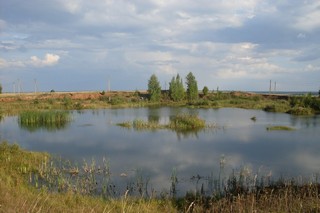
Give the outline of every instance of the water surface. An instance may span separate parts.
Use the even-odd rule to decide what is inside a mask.
[[[293,116],[282,113],[270,113],[262,111],[227,108],[221,109],[195,109],[162,107],[160,108],[143,108],[115,109],[72,111],[72,122],[63,129],[52,131],[41,129],[30,131],[19,126],[17,117],[5,117],[0,124],[0,139],[15,143],[28,150],[37,151],[44,151],[77,162],[90,161],[93,157],[98,163],[104,157],[109,160],[113,178],[125,181],[129,178],[136,176],[137,172],[150,179],[150,185],[159,191],[170,188],[170,178],[174,169],[180,181],[181,191],[194,187],[193,183],[189,184],[191,177],[205,177],[211,175],[218,177],[221,172],[221,161],[223,165],[223,174],[228,175],[231,171],[246,167],[253,174],[291,177],[301,175],[309,178],[320,171],[320,116],[302,117]],[[115,124],[120,122],[131,121],[135,119],[155,120],[161,123],[168,123],[171,117],[179,113],[196,113],[208,123],[218,124],[219,128],[187,133],[181,133],[165,129],[137,131],[120,127]],[[294,127],[296,131],[267,131],[266,127],[271,125],[282,125]],[[250,120],[252,116],[256,116],[256,121]],[[128,177],[120,177],[120,174],[126,174]]]

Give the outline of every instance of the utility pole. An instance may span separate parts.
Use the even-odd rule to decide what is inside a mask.
[[[18,92],[19,96],[21,92],[21,82],[19,78],[18,80]]]
[[[14,88],[16,88],[15,83],[14,81],[13,84],[13,93],[15,94],[16,93],[16,89]]]
[[[271,95],[271,90],[272,80],[270,80],[269,92]]]

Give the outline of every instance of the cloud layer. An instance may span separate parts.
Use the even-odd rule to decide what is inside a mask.
[[[23,79],[30,74],[40,82],[51,82],[51,87],[56,87],[60,90],[97,90],[104,89],[107,79],[112,79],[113,89],[145,89],[149,77],[155,72],[163,85],[177,73],[183,76],[190,71],[194,73],[199,83],[200,88],[206,85],[212,90],[218,86],[222,89],[237,90],[267,90],[270,79],[277,82],[281,90],[318,90],[320,85],[319,78],[320,56],[320,3],[314,0],[274,1],[251,0],[239,1],[200,0],[196,2],[189,0],[183,2],[176,0],[171,1],[141,0],[126,1],[102,0],[89,1],[81,0],[71,0],[67,1],[57,0],[47,1],[31,0],[27,2],[20,0],[0,0],[1,9],[0,18],[0,81],[9,83],[17,78]],[[61,74],[65,75],[65,83],[60,81]]]

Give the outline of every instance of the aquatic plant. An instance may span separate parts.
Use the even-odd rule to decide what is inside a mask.
[[[268,126],[266,129],[269,131],[278,131],[276,130],[281,131],[281,130],[284,131],[291,131],[295,130],[295,128],[287,126]]]
[[[70,122],[71,118],[69,112],[65,111],[26,111],[28,112],[23,112],[19,114],[18,121],[20,126],[31,131],[41,128],[43,128],[49,130],[55,130],[65,128],[66,125]]]
[[[170,124],[167,126],[171,129],[178,130],[195,130],[205,128],[206,126],[205,120],[201,119],[199,116],[190,114],[180,114],[176,116],[172,118],[171,117]]]

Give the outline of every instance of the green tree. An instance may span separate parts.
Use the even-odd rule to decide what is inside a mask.
[[[208,94],[209,90],[207,86],[204,86],[204,87],[202,91],[204,96],[206,96]]]
[[[2,85],[0,83],[0,95],[2,92]]]
[[[177,76],[172,78],[171,82],[169,84],[169,94],[171,99],[175,101],[180,101],[184,99],[185,97],[185,90],[184,88],[182,79],[181,79],[179,74],[177,74]]]
[[[192,72],[191,72],[187,75],[186,79],[187,91],[187,97],[188,101],[193,101],[198,99],[198,89],[197,82]]]
[[[160,84],[158,80],[158,79],[154,73],[150,78],[148,82],[148,87],[149,99],[152,101],[159,101],[161,97],[161,89]]]

